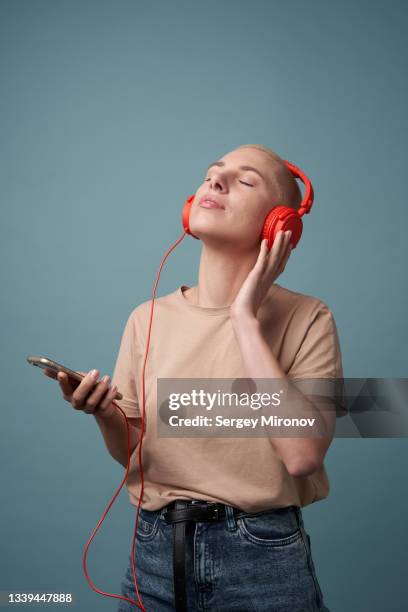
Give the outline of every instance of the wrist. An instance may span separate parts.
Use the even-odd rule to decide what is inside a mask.
[[[117,408],[111,404],[111,405],[104,409],[100,409],[96,411],[93,415],[97,421],[103,421],[103,422],[111,420],[115,415],[116,412],[119,412]]]
[[[236,331],[245,331],[260,330],[260,322],[252,313],[246,312],[231,312],[231,321],[233,326]]]

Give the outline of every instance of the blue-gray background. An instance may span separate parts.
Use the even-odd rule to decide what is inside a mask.
[[[401,1],[247,1],[5,0],[0,2],[1,126],[0,166],[2,275],[2,430],[1,591],[74,592],[78,610],[116,610],[116,601],[92,592],[81,570],[84,545],[125,473],[109,455],[92,416],[75,412],[60,396],[58,386],[24,361],[28,354],[45,354],[75,369],[99,368],[101,375],[112,372],[124,323],[132,308],[149,298],[162,255],[182,233],[181,210],[185,198],[196,190],[208,164],[240,144],[262,142],[305,170],[317,191],[314,210],[306,217],[303,238],[279,283],[291,289],[320,297],[332,308],[339,331],[346,377],[406,377],[407,247],[406,157],[407,127],[407,4]],[[325,460],[333,489],[326,501],[304,508],[305,525],[312,536],[314,558],[327,604],[333,612],[400,611],[406,603],[407,531],[406,439],[335,439]],[[94,583],[104,591],[118,593],[133,535],[134,513],[124,489],[90,547],[87,569]],[[158,296],[195,281],[201,244],[187,236],[167,260],[160,280]]]

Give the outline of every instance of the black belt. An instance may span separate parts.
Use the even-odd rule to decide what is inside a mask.
[[[174,534],[173,559],[174,579],[174,585],[176,612],[187,612],[185,581],[185,539],[187,523],[190,521],[203,522],[211,522],[225,519],[226,513],[224,504],[215,502],[209,502],[198,500],[175,500],[163,509],[162,515],[167,524],[175,523]],[[236,519],[251,514],[237,508],[233,508],[233,514]],[[263,514],[261,512],[253,514]]]

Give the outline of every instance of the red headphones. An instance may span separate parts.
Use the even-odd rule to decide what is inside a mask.
[[[271,249],[275,238],[277,234],[280,230],[285,231],[291,230],[292,234],[291,237],[292,249],[294,249],[299,241],[302,234],[303,224],[301,217],[310,212],[314,198],[314,193],[312,185],[310,181],[303,171],[286,160],[283,160],[286,165],[289,169],[294,178],[298,178],[305,184],[305,193],[299,208],[296,210],[283,204],[274,206],[267,215],[265,219],[260,240],[264,239],[268,239],[268,248]],[[189,228],[189,220],[191,208],[195,197],[195,194],[188,197],[183,207],[182,214],[182,224],[186,232],[196,239],[200,239],[192,233]]]

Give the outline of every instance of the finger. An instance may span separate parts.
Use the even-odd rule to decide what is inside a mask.
[[[289,258],[292,251],[292,244],[289,239],[286,245],[286,248],[283,256],[277,268],[277,272],[279,276],[280,273],[281,275],[284,270],[287,262]]]
[[[112,385],[109,389],[105,396],[96,409],[96,413],[101,413],[107,410],[114,399],[117,392],[117,387],[116,385]]]
[[[292,250],[292,245],[289,239],[287,246],[284,257],[283,258],[279,266],[279,274],[281,274],[285,268],[287,262],[291,254]]]
[[[75,409],[84,409],[84,402],[92,389],[95,385],[97,381],[99,374],[98,370],[90,370],[85,377],[75,389],[72,393],[71,403]]]
[[[281,243],[279,252],[276,259],[277,263],[277,267],[279,268],[284,258],[285,258],[287,249],[290,242],[291,232],[291,230],[288,230],[283,233],[283,238]]]
[[[280,273],[280,269],[286,255],[287,250],[290,243],[290,235],[282,231],[281,237],[281,241],[278,245],[276,254],[270,258],[268,264],[266,272],[266,276],[271,279],[275,280]]]
[[[80,371],[76,371],[76,373],[80,374],[82,377],[81,381],[76,378],[73,378],[68,375],[69,380],[70,380],[74,387],[75,390],[79,385],[84,380],[88,373],[86,372]],[[96,379],[94,380],[97,380],[97,376]]]
[[[82,382],[87,375],[87,373],[86,372],[82,372],[76,371],[79,375],[80,373],[82,377],[81,379],[74,377],[69,373],[64,372],[64,374],[66,374],[68,382],[72,385],[73,390],[75,390]]]
[[[265,237],[264,239],[262,239],[259,250],[257,261],[261,259],[268,251],[268,246],[267,248],[268,241]]]
[[[88,414],[92,414],[96,410],[100,403],[104,398],[106,394],[109,390],[110,377],[107,375],[102,378],[93,391],[86,399],[83,411]]]
[[[258,254],[257,259],[254,266],[250,272],[250,276],[257,275],[255,276],[261,275],[266,263],[268,258],[268,254],[267,239],[262,239],[259,250]]]
[[[55,381],[57,378],[57,373],[49,368],[45,368],[42,370],[44,374],[45,375],[50,378],[53,378]]]
[[[68,376],[69,378],[74,385],[74,388],[77,388],[88,375],[88,373],[87,372],[79,371],[74,371],[78,374],[83,378],[79,379],[71,377],[70,377],[69,373]],[[95,375],[94,380],[97,381],[98,377],[98,375]]]
[[[274,241],[270,254],[268,261],[267,274],[277,269],[281,256],[281,250],[284,238],[284,232],[281,230],[279,230]]]
[[[63,394],[64,399],[68,401],[70,401],[71,396],[73,392],[73,387],[71,382],[66,373],[59,371],[57,374],[57,379],[59,383],[59,385]]]
[[[265,265],[268,259],[269,251],[268,244],[268,240],[264,238],[261,242],[261,244],[257,260],[255,266],[262,269]]]
[[[274,241],[271,252],[271,258],[276,261],[279,256],[279,255],[284,237],[284,232],[281,230],[279,230]]]

